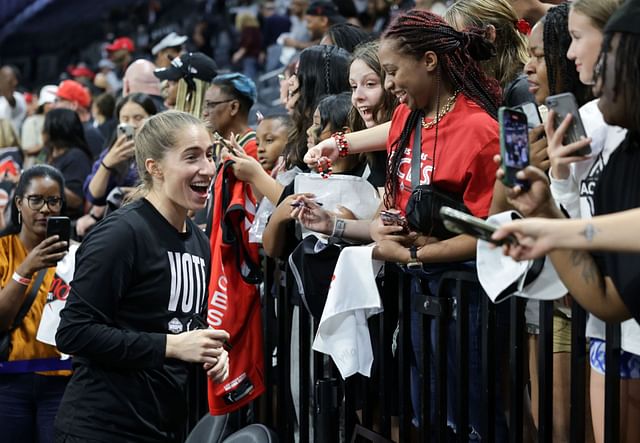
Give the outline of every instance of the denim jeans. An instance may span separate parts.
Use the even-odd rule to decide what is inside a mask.
[[[481,375],[481,294],[479,285],[474,285],[470,291],[468,303],[468,393],[469,441],[480,441],[481,417],[482,382]],[[411,367],[411,395],[414,411],[419,411],[420,403],[419,368],[422,363],[422,331],[419,326],[421,317],[429,324],[431,341],[430,346],[431,357],[430,361],[431,423],[435,421],[435,400],[436,374],[435,360],[436,340],[436,322],[431,322],[428,317],[411,309],[411,341],[413,352],[413,359]],[[447,339],[446,359],[447,373],[447,425],[456,431],[457,392],[458,388],[456,341],[456,319],[450,318],[446,327]],[[430,293],[425,295],[437,295],[442,274],[448,271],[464,270],[475,271],[475,262],[457,264],[430,266],[419,272],[411,271],[411,307],[415,305],[416,299],[423,293],[426,285]],[[495,430],[496,442],[507,441],[507,432],[506,419],[503,413],[503,404],[497,392]],[[450,284],[442,296],[450,298],[455,298],[455,285]],[[508,334],[496,334],[497,337],[508,337]],[[499,346],[495,349],[505,349],[507,347]],[[420,423],[416,417],[416,423]]]
[[[0,374],[0,440],[6,443],[54,443],[54,420],[69,377],[57,376],[45,376],[32,373],[22,374]]]

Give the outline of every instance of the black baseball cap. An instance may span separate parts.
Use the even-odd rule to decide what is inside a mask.
[[[199,79],[203,81],[210,82],[217,74],[218,67],[213,59],[200,52],[188,53],[183,54],[179,57],[173,59],[170,66],[166,68],[159,68],[154,71],[155,76],[161,80],[169,80],[176,81],[182,78],[192,78]]]

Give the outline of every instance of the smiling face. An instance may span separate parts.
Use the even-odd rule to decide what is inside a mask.
[[[380,78],[376,72],[372,69],[361,59],[355,59],[350,66],[349,81],[352,93],[351,100],[352,104],[357,110],[364,121],[367,128],[375,126],[377,121],[378,116],[374,115],[374,111],[378,109],[383,97],[384,92]]]
[[[257,152],[258,160],[264,169],[268,171],[274,168],[287,142],[288,134],[288,128],[280,119],[274,118],[263,119],[258,126],[256,130]]]
[[[203,209],[206,204],[209,186],[215,171],[215,165],[213,159],[213,150],[211,136],[203,126],[190,125],[183,128],[177,137],[175,146],[167,151],[163,159],[157,162],[158,171],[154,174],[153,167],[146,166],[154,178],[153,188],[157,194],[171,205],[179,209],[194,210]]]
[[[21,230],[25,230],[32,234],[37,238],[44,239],[46,235],[46,222],[48,217],[60,215],[62,203],[62,191],[56,181],[49,177],[34,177],[26,188],[23,197],[16,197],[16,204],[22,220],[21,226]],[[39,198],[49,200],[50,204],[44,203],[40,209],[32,209],[32,206],[37,207]],[[59,204],[52,203],[55,201],[59,202]]]
[[[567,53],[567,58],[574,61],[581,83],[589,85],[593,84],[593,72],[598,59],[603,39],[603,34],[601,30],[595,26],[590,18],[572,8],[569,13],[568,20],[568,27],[571,38],[571,44]]]
[[[528,49],[530,57],[524,68],[529,84],[529,92],[533,94],[538,105],[544,104],[546,98],[550,95],[547,74],[547,68],[544,55],[544,49],[543,36],[544,24],[539,22],[533,28],[529,37],[529,44]]]
[[[405,103],[411,110],[425,109],[435,96],[436,83],[433,71],[427,68],[426,60],[427,54],[434,54],[430,52],[426,53],[425,57],[418,59],[402,52],[395,41],[390,39],[383,39],[380,44],[378,55],[381,65],[385,72],[384,88],[388,90],[398,98],[399,103]]]

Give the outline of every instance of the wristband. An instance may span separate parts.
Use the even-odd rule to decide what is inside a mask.
[[[102,167],[103,167],[110,172],[113,172],[115,168],[107,166],[102,159],[100,163]]]
[[[349,153],[349,143],[346,139],[345,132],[336,132],[331,136],[335,141],[339,152],[338,157],[342,158],[346,157]]]
[[[91,218],[95,221],[96,221],[96,222],[101,220],[102,219],[98,217],[90,211],[88,212],[90,213],[88,213]]]
[[[335,218],[335,221],[331,237],[340,239],[343,237],[346,225],[346,223],[343,219]]]
[[[13,272],[12,279],[16,282],[20,284],[25,286],[29,286],[31,283],[31,278],[24,277],[17,273],[17,272]]]

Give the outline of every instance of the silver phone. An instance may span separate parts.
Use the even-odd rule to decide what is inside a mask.
[[[579,141],[583,138],[587,137],[579,112],[577,101],[572,93],[563,93],[547,97],[546,102],[547,107],[555,112],[554,127],[557,128],[564,120],[568,114],[572,114],[572,120],[563,140],[563,144],[565,145]],[[591,146],[588,145],[574,153],[583,156],[591,154]]]

